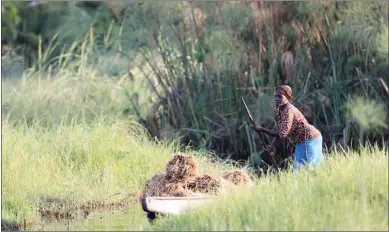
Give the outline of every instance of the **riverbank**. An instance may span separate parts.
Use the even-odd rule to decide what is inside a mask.
[[[179,148],[177,143],[156,143],[148,139],[143,128],[131,121],[112,121],[96,120],[90,123],[76,123],[56,126],[49,128],[40,126],[38,121],[29,126],[7,122],[2,122],[3,136],[3,171],[2,226],[10,229],[39,228],[46,223],[60,221],[71,226],[75,220],[82,227],[82,222],[98,212],[107,213],[118,210],[133,213],[137,215],[131,225],[138,229],[143,228],[146,221],[137,198],[146,180],[157,173],[163,173],[167,162]],[[221,199],[219,203],[181,216],[159,220],[154,226],[148,225],[146,229],[159,230],[246,230],[335,230],[339,229],[372,230],[387,230],[388,220],[388,151],[375,147],[369,148],[365,147],[360,153],[351,152],[346,155],[332,153],[327,159],[324,167],[312,172],[301,172],[297,174],[283,172],[276,176],[267,176],[254,180],[257,186],[249,190],[236,190]],[[234,167],[226,162],[212,162],[208,152],[192,152],[199,164],[200,172],[218,176],[223,172]],[[133,212],[134,204],[139,211]],[[99,220],[94,215],[91,220]],[[130,225],[121,224],[126,228]]]
[[[174,142],[166,143],[157,143],[150,140],[141,126],[134,122],[120,120],[108,122],[101,119],[88,123],[76,122],[72,124],[61,124],[49,128],[40,126],[38,121],[28,126],[21,124],[14,125],[6,120],[2,124],[3,135],[2,142],[2,162],[3,166],[2,181],[2,224],[14,229],[21,228],[25,225],[38,224],[45,220],[62,220],[82,218],[87,218],[90,213],[96,210],[128,209],[131,205],[136,204],[137,197],[147,179],[159,172],[164,172],[167,162],[178,149],[178,144]],[[214,175],[218,175],[232,167],[226,164],[219,164],[210,161],[208,152],[194,152],[199,165],[199,171]]]

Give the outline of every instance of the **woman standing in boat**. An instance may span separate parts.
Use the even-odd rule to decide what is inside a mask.
[[[295,147],[293,167],[293,171],[296,171],[300,166],[307,165],[311,167],[317,167],[324,161],[322,151],[322,136],[319,130],[312,125],[309,124],[301,112],[294,106],[290,102],[292,95],[292,91],[289,85],[283,85],[276,88],[275,95],[275,113],[276,129],[274,130],[265,128],[256,123],[253,129],[258,133],[265,133],[271,136],[275,137],[270,145],[265,146],[265,151],[270,151],[276,139],[290,137],[294,143]]]

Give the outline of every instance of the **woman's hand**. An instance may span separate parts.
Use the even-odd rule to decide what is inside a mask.
[[[277,130],[268,129],[255,122],[254,123],[253,127],[252,125],[253,130],[257,132],[258,133],[264,133],[271,136],[278,138],[280,138],[279,133]]]

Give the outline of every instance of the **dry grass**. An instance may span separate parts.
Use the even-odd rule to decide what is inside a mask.
[[[228,171],[223,174],[222,177],[222,178],[231,182],[235,184],[236,185],[245,185],[249,186],[253,185],[253,183],[249,175],[245,172],[241,170],[231,170],[233,171]]]
[[[162,174],[157,174],[147,181],[146,186],[145,192],[144,193],[144,197],[167,197],[171,196],[176,197],[181,197],[190,196],[191,192],[183,188],[183,186],[178,183],[173,182],[169,182],[166,175]]]
[[[169,160],[166,166],[166,173],[162,174],[157,174],[147,181],[144,189],[144,193],[139,196],[144,197],[184,197],[207,194],[208,195],[217,195],[220,193],[225,193],[237,186],[251,186],[252,182],[248,174],[240,170],[234,170],[226,172],[220,177],[215,178],[208,174],[198,174],[199,165],[194,157],[188,154],[180,153],[176,153],[171,160]]]
[[[186,186],[188,189],[194,192],[209,193],[216,193],[222,186],[220,180],[221,179],[216,179],[206,174],[202,174],[204,175],[198,176],[188,182]]]
[[[166,178],[167,178],[169,182],[178,182],[182,184],[184,184],[189,180],[192,178],[196,177],[198,173],[198,167],[197,163],[193,157],[186,155],[182,153],[177,153],[168,163],[166,169]]]

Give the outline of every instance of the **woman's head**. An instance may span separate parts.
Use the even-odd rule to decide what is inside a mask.
[[[292,96],[292,91],[290,86],[286,85],[280,85],[282,86],[278,86],[275,91],[275,102],[276,106],[281,106],[286,104],[291,100]]]

